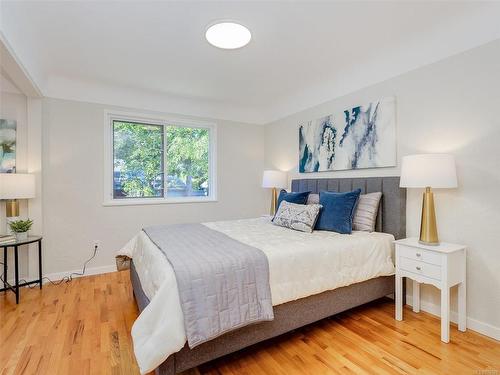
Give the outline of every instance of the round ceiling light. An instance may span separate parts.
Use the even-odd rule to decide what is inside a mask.
[[[224,49],[235,49],[240,48],[248,44],[251,39],[251,34],[248,28],[238,23],[228,21],[224,21],[211,25],[207,30],[205,36],[209,43],[216,47]]]

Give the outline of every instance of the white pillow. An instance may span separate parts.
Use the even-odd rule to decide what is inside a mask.
[[[359,197],[353,220],[353,230],[373,232],[375,230],[376,220],[377,215],[380,202],[382,196],[382,192],[377,192],[373,193],[363,194]]]
[[[282,201],[274,218],[273,223],[280,226],[304,232],[312,233],[319,213],[322,206],[318,204],[313,204],[307,205],[290,203],[286,201]]]

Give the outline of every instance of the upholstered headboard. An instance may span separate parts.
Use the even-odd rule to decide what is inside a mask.
[[[318,193],[322,191],[345,192],[360,188],[363,194],[373,192],[383,192],[382,200],[377,218],[376,230],[394,235],[396,239],[406,238],[406,189],[398,187],[400,178],[396,177],[378,177],[356,178],[326,178],[304,179],[296,179],[292,180],[292,191],[297,192],[310,191],[313,193]]]

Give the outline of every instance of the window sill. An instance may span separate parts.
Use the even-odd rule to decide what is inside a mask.
[[[143,199],[139,198],[135,199],[134,198],[126,199],[117,199],[107,200],[103,202],[102,206],[125,206],[148,205],[177,204],[192,203],[205,203],[218,202],[217,198],[207,197],[190,197],[188,198],[149,198]]]

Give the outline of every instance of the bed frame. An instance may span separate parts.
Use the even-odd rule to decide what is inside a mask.
[[[187,345],[178,352],[172,355],[155,370],[156,375],[173,375],[257,343],[277,336],[355,307],[394,293],[394,276],[384,276],[328,291],[319,294],[282,304],[274,307],[274,320],[251,325],[228,333],[191,349]],[[370,177],[368,178],[352,178],[304,179],[292,180],[292,191],[298,192],[309,191],[316,194],[320,191],[331,191],[344,192],[359,188],[365,193],[382,191],[383,195],[377,218],[377,231],[393,234],[396,239],[404,238],[406,229],[406,190],[399,187],[399,177]],[[134,295],[140,311],[148,305],[149,301],[142,289],[134,264],[131,262],[130,272]]]

